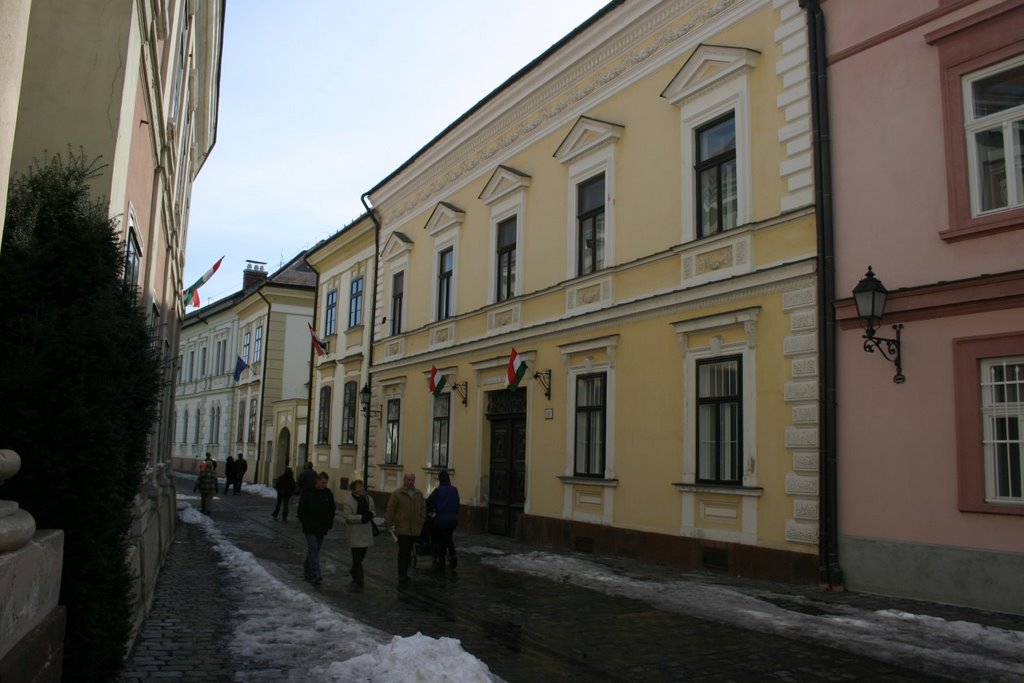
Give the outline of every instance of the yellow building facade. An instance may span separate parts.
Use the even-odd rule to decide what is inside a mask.
[[[403,472],[414,472],[422,489],[432,488],[441,469],[449,471],[466,507],[465,525],[534,542],[771,577],[812,579],[815,575],[818,532],[818,393],[816,244],[805,18],[796,0],[612,3],[495,90],[368,193],[377,250],[372,330],[359,332],[368,355],[317,369],[316,394],[341,368],[371,395],[366,477],[376,492],[398,488]],[[371,271],[369,240],[324,246],[318,259]],[[526,369],[516,389],[506,388],[513,350]],[[323,320],[324,277],[333,271],[320,268],[317,317]],[[354,368],[366,362],[366,380]]]

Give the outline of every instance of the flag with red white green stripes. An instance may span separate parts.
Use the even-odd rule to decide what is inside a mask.
[[[198,294],[198,289],[212,278],[213,274],[218,270],[223,260],[223,255],[217,262],[188,288],[183,291],[183,305],[187,307],[191,305],[198,308],[200,305],[200,300]]]
[[[505,380],[506,389],[515,390],[525,375],[527,370],[526,363],[519,355],[513,347],[510,355]]]
[[[428,381],[428,385],[429,389],[434,396],[439,396],[446,384],[446,378],[436,367],[432,366],[431,372]]]

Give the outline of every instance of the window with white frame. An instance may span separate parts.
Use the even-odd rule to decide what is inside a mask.
[[[437,269],[436,320],[444,320],[452,315],[452,280],[454,269],[454,248],[449,246],[438,253]]]
[[[970,176],[972,215],[979,215],[1024,206],[1024,55],[988,68],[964,78],[964,116]]]
[[[200,350],[200,370],[199,375],[201,378],[207,376],[207,347],[203,346]]]
[[[735,114],[731,111],[725,115],[695,130],[695,189],[696,221],[700,238],[737,227],[737,195]]]
[[[576,227],[577,231],[577,275],[587,275],[603,268],[605,264],[605,175],[601,173],[578,184],[576,209],[577,213]]]
[[[697,361],[696,400],[697,413],[696,428],[697,458],[697,479],[701,482],[735,485],[742,483],[742,384],[741,359],[737,357]]]
[[[575,462],[574,475],[578,476],[604,478],[605,474],[605,455],[607,412],[606,373],[601,373],[577,375],[575,382],[575,439],[574,458]]]
[[[446,469],[449,465],[450,412],[451,402],[451,393],[443,392],[433,398],[432,436],[431,441],[431,466]]]
[[[215,366],[214,368],[215,374],[223,374],[226,370],[226,340],[218,340],[215,344]]]
[[[236,442],[241,443],[243,442],[245,422],[245,403],[244,400],[238,402],[238,410],[236,428]]]
[[[195,361],[195,351],[189,351],[188,372],[188,381],[194,381]]]
[[[517,245],[517,215],[502,220],[496,227],[495,301],[499,302],[514,298],[516,291]]]
[[[125,243],[125,257],[123,269],[123,280],[125,285],[129,287],[136,287],[139,283],[141,252],[136,230],[136,224],[134,212],[130,207],[129,209],[128,228]]]
[[[331,389],[328,385],[320,388],[319,403],[317,437],[317,444],[329,444],[330,428]]]
[[[183,418],[182,423],[183,425],[181,441],[183,443],[188,443],[189,410],[187,409],[183,411]]]
[[[253,358],[254,362],[258,362],[261,358],[262,340],[262,326],[258,325],[255,329],[254,335]]]
[[[576,277],[589,274],[613,265],[615,250],[615,224],[614,215],[616,143],[625,129],[618,125],[581,116],[555,153],[555,157],[568,166],[569,178],[568,212],[569,218],[569,241],[567,277]]]
[[[243,335],[242,358],[245,363],[249,363],[250,343],[250,332],[246,331]]]
[[[256,438],[256,420],[257,416],[256,412],[257,404],[257,399],[254,398],[250,400],[248,422],[248,443],[253,443]]]
[[[325,306],[325,313],[324,334],[327,336],[336,334],[337,318],[337,300],[338,296],[337,289],[331,289],[327,294]]]
[[[350,329],[362,325],[363,294],[364,284],[364,278],[360,276],[352,279],[350,286],[349,313],[349,320],[348,325]]]
[[[214,444],[219,443],[220,417],[220,406],[214,406],[210,409],[209,432],[208,443]]]
[[[400,418],[401,416],[401,401],[397,398],[391,398],[386,401],[385,444],[385,456],[384,458],[385,464],[394,465],[399,463]]]
[[[1001,504],[1024,504],[1024,469],[1022,465],[1022,452],[1024,428],[1024,356],[983,360],[981,364],[981,382],[986,492],[986,502]]]
[[[680,108],[682,192],[682,241],[686,242],[716,234],[750,222],[752,196],[749,99],[749,74],[757,67],[760,55],[757,51],[744,48],[702,44],[693,53],[662,93],[667,100]]]
[[[341,433],[341,440],[342,444],[354,444],[356,432],[357,388],[357,381],[350,381],[345,383],[343,390],[343,399]]]
[[[201,421],[201,416],[200,409],[197,407],[195,415],[194,434],[193,439],[193,443],[198,444],[200,443]]]
[[[390,313],[391,311],[390,334],[395,335],[401,334],[402,330],[402,323],[404,296],[404,271],[400,271],[393,274],[392,279]]]

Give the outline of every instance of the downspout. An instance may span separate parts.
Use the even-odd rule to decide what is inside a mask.
[[[260,459],[260,452],[263,439],[262,429],[263,425],[265,407],[266,389],[266,375],[268,363],[269,344],[271,320],[272,304],[262,293],[262,286],[256,290],[259,295],[267,304],[267,319],[266,328],[264,332],[264,345],[261,372],[260,407],[260,412],[257,427],[258,430],[256,448],[256,461],[254,467],[253,483],[258,483]]]
[[[367,202],[368,192],[361,195],[361,202],[374,224],[374,274],[372,296],[372,302],[369,318],[369,333],[367,345],[367,352],[366,375],[365,386],[370,388],[372,393],[372,371],[378,297],[380,239],[381,225],[375,211]],[[367,409],[364,419],[364,433],[363,437],[364,457],[364,465],[363,470],[364,484],[368,489],[369,483],[369,448],[370,430],[370,411]]]
[[[310,356],[310,366],[307,396],[307,403],[306,458],[308,462],[310,456],[310,450],[312,426],[312,416],[310,409],[314,403],[312,402],[313,392],[316,356],[311,344],[309,352]],[[306,264],[317,276],[314,291],[313,322],[317,321],[317,311],[319,292],[320,276],[320,272],[309,262],[307,253],[303,258]],[[296,471],[298,471],[300,465],[296,458]]]
[[[845,591],[843,574],[839,562],[838,521],[837,422],[836,397],[837,371],[836,365],[835,274],[834,221],[832,199],[832,176],[825,18],[818,0],[799,0],[799,5],[807,12],[808,42],[812,112],[817,243],[819,349],[822,365],[819,377],[819,472],[823,481],[819,493],[819,585],[824,590]]]

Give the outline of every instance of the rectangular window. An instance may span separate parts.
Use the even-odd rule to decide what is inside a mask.
[[[398,464],[399,458],[400,399],[388,399],[386,405],[385,446],[385,464]]]
[[[513,216],[502,221],[497,225],[496,254],[496,301],[501,302],[512,298],[515,292],[517,217]]]
[[[1024,60],[1017,58],[1012,61],[984,71],[976,77],[965,79],[965,117],[967,133],[967,145],[973,170],[971,177],[973,215],[1024,206]]]
[[[402,323],[404,288],[404,272],[399,272],[394,274],[392,281],[391,306],[391,323],[390,327],[391,335],[396,335],[402,333]]]
[[[261,358],[262,336],[262,326],[257,326],[255,329],[253,358],[254,362],[258,362]]]
[[[742,483],[741,455],[742,451],[741,437],[742,415],[741,361],[739,357],[732,358],[697,361],[697,426],[696,430],[698,481],[736,485]]]
[[[361,276],[353,279],[350,285],[349,316],[349,327],[352,328],[362,325],[363,293],[364,285],[364,280]]]
[[[336,334],[337,318],[337,289],[331,289],[327,295],[325,309],[325,317],[324,334],[328,336]]]
[[[595,272],[604,266],[605,254],[605,177],[603,173],[577,185],[577,275],[584,275]]]
[[[987,503],[1002,504],[1024,504],[1024,470],[1022,466],[1022,452],[1024,428],[1024,356],[984,360],[981,365],[981,381],[985,470],[985,499]]]
[[[576,382],[575,457],[575,476],[604,477],[605,471],[606,398],[606,375],[602,373],[578,376]]]
[[[220,340],[216,342],[215,353],[215,373],[219,375],[224,373],[226,369],[226,340]]]
[[[254,443],[256,436],[256,412],[257,400],[254,398],[250,400],[248,422],[248,443]]]
[[[243,336],[243,340],[242,357],[243,361],[247,363],[249,362],[250,342],[250,332],[245,332]]]
[[[207,376],[207,349],[205,346],[200,349],[200,370],[199,374],[201,378]]]
[[[317,436],[317,444],[329,444],[330,426],[331,390],[329,386],[323,386],[320,391]]]
[[[438,270],[437,299],[437,320],[442,320],[451,316],[452,279],[453,269],[453,248],[449,247],[439,253]]]
[[[240,401],[238,405],[237,425],[236,434],[236,441],[239,443],[243,442],[245,419],[245,401]]]
[[[219,443],[220,413],[220,406],[213,406],[210,411],[210,423],[208,443],[214,444]]]
[[[342,425],[342,431],[341,438],[343,444],[355,444],[356,425],[357,383],[354,381],[349,381],[344,385],[343,394]]]
[[[194,381],[195,359],[195,352],[190,350],[189,354],[188,369],[188,381]]]
[[[699,227],[699,236],[704,237],[734,228],[737,222],[737,171],[735,113],[731,112],[725,116],[719,118],[696,130],[695,148],[696,152],[695,166],[697,223]]]
[[[431,461],[433,467],[447,468],[449,461],[450,401],[451,393],[442,393],[433,398],[433,415]]]
[[[195,417],[194,429],[193,444],[200,444],[201,418],[200,411],[197,407]]]
[[[128,287],[137,287],[140,271],[140,260],[141,256],[139,244],[135,234],[134,225],[134,215],[131,211],[129,214],[129,227],[125,247],[125,257],[123,277],[124,284]]]
[[[183,427],[181,441],[183,444],[188,442],[189,411],[187,409],[183,413]]]

